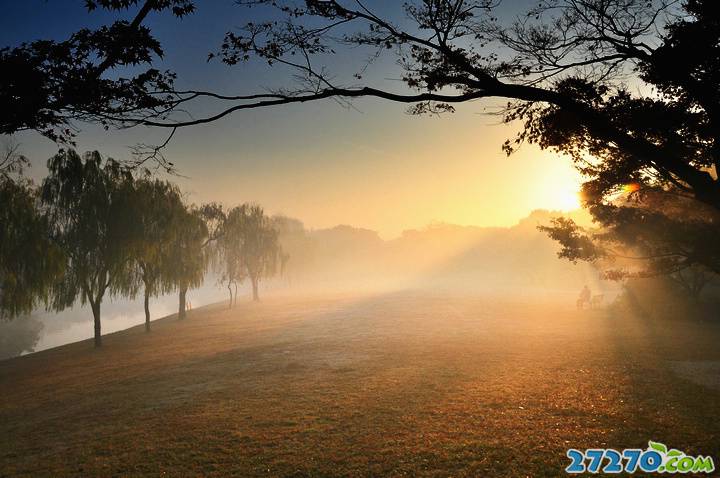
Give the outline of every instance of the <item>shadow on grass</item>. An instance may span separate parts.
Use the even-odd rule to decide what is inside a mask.
[[[720,328],[716,324],[678,320],[668,320],[654,316],[630,295],[625,307],[616,307],[602,320],[606,340],[623,376],[618,378],[625,384],[619,396],[623,401],[622,409],[618,411],[618,425],[613,433],[614,448],[646,448],[648,440],[659,441],[692,454],[713,455],[720,447],[720,424],[716,418],[720,412],[720,392],[683,379],[672,370],[673,361],[720,360],[720,351],[717,346],[720,335]]]

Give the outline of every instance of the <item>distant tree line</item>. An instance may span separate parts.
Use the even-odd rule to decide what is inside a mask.
[[[259,284],[262,279],[274,275],[288,256],[281,251],[277,230],[259,205],[247,204],[226,211],[218,204],[188,205],[176,184],[153,177],[147,170],[132,169],[110,158],[105,159],[96,151],[81,155],[71,149],[62,149],[48,161],[48,175],[39,186],[19,174],[19,166],[27,161],[19,157],[5,161],[5,167],[0,167],[0,270],[0,318],[11,319],[41,307],[58,312],[79,303],[90,306],[93,315],[95,346],[102,346],[101,305],[108,296],[134,298],[141,293],[144,299],[145,327],[150,332],[150,298],[175,291],[179,294],[178,318],[185,318],[187,290],[201,286],[212,264],[217,265],[223,281],[235,288],[235,297],[231,296],[231,306],[237,299],[237,284],[247,278],[252,283],[253,300],[259,300]]]

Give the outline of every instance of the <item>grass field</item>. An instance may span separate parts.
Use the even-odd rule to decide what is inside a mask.
[[[107,336],[102,350],[94,350],[89,340],[0,363],[0,476],[287,476],[388,476],[563,477],[567,448],[646,447],[650,438],[691,453],[712,455],[718,463],[720,448],[720,394],[711,372],[720,359],[718,327],[659,324],[632,312],[573,310],[572,305],[399,292],[384,296],[269,299],[259,304],[242,303],[232,311],[220,306],[193,310],[184,322],[172,317],[155,322],[149,335],[139,327]]]

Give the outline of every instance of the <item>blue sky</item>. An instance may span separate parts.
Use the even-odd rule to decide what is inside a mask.
[[[490,100],[463,105],[456,114],[440,118],[422,118],[405,115],[405,106],[369,99],[355,101],[355,109],[346,109],[331,101],[243,112],[213,124],[180,130],[167,150],[167,155],[189,179],[176,178],[194,202],[217,200],[229,205],[246,201],[259,201],[271,213],[294,215],[313,228],[345,223],[378,230],[387,238],[434,221],[484,225],[511,225],[535,208],[569,208],[580,180],[567,161],[529,146],[509,160],[500,151],[501,142],[517,128],[498,124],[499,118],[482,114],[493,110],[497,103]],[[159,66],[178,72],[179,86],[239,94],[292,84],[287,69],[271,69],[259,62],[231,67],[206,60],[208,53],[217,49],[225,32],[267,15],[267,11],[251,12],[229,0],[199,1],[197,12],[179,21],[169,14],[153,14],[146,23],[163,45],[165,55]],[[96,27],[121,17],[132,18],[135,12],[114,13],[85,11],[83,0],[2,1],[3,15],[0,44],[8,46],[36,39],[64,39],[80,27]],[[97,150],[117,158],[129,156],[128,147],[138,142],[160,143],[168,132],[144,128],[105,132],[91,125],[79,125],[78,150]],[[45,161],[59,146],[33,133],[19,134],[23,152],[33,160],[32,176],[43,177]],[[375,83],[392,89],[399,85],[392,58],[374,64],[367,77]],[[366,53],[351,51],[325,60],[327,66],[342,76],[349,74]],[[371,7],[397,18],[401,2],[369,1]],[[524,2],[505,2],[504,16],[520,10]],[[209,111],[218,105],[205,104],[195,112]]]

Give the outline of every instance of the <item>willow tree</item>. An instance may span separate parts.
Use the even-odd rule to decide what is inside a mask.
[[[61,250],[51,241],[49,220],[40,208],[38,190],[29,180],[21,178],[12,178],[8,175],[0,173],[0,251],[0,318],[7,318],[11,319],[23,314],[28,314],[35,308],[49,301],[52,284],[64,272],[65,258]]]
[[[265,215],[263,210],[260,206],[251,204],[244,204],[229,211],[227,217],[223,240],[230,250],[226,254],[228,265],[237,279],[247,276],[251,282],[253,301],[259,301],[259,283],[264,278],[273,276],[277,273],[282,261],[282,250],[279,243],[278,234],[271,219]]]
[[[239,213],[239,208],[233,208],[228,213],[223,222],[222,231],[217,241],[216,267],[220,276],[219,280],[221,284],[226,284],[229,292],[229,308],[231,308],[236,304],[237,298],[237,286],[247,278],[247,274],[245,270],[241,255],[243,240],[242,228],[243,224],[241,215]]]
[[[178,317],[183,320],[186,316],[186,296],[189,289],[201,286],[204,280],[210,257],[205,249],[209,236],[208,227],[199,210],[193,207],[189,207],[181,202],[173,208],[170,224],[170,238],[167,244],[167,263],[164,269],[167,279],[178,292]]]
[[[134,194],[132,198],[134,219],[138,222],[139,234],[138,240],[134,242],[132,257],[137,266],[138,278],[143,287],[145,322],[145,330],[150,332],[150,298],[173,290],[172,274],[174,257],[172,252],[175,214],[184,208],[180,192],[176,186],[169,182],[145,177],[136,181]]]
[[[42,184],[42,203],[47,209],[52,228],[53,240],[67,257],[67,264],[64,274],[53,286],[52,307],[58,310],[74,305],[78,299],[83,305],[90,304],[94,321],[94,340],[96,348],[102,345],[101,320],[101,304],[107,293],[134,294],[131,254],[139,233],[135,219],[132,214],[133,176],[113,159],[104,160],[97,151],[85,153],[82,157],[73,150],[61,150],[48,161],[49,174]]]

